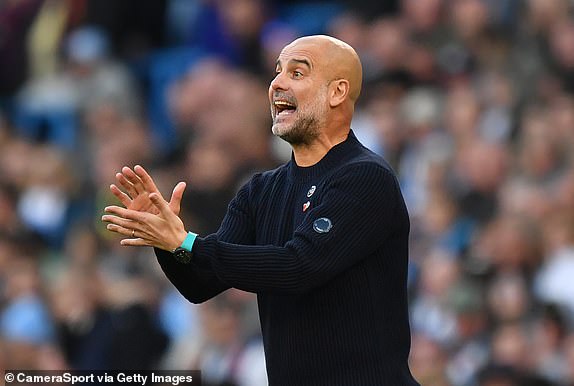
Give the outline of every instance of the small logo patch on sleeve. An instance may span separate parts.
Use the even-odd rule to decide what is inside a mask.
[[[313,226],[314,231],[318,233],[326,233],[330,231],[332,227],[332,223],[330,219],[324,217],[318,219],[314,221]]]

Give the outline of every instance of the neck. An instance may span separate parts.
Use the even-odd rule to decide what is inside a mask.
[[[307,167],[312,166],[319,162],[329,151],[333,147],[347,139],[349,133],[349,129],[344,132],[336,134],[338,135],[329,136],[325,134],[322,134],[311,143],[306,145],[294,145],[293,150],[294,158],[297,165],[301,167]]]

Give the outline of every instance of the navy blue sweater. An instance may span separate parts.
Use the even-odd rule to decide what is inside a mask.
[[[193,263],[186,265],[176,262],[168,252],[156,250],[159,263],[169,279],[187,299],[196,303],[204,301],[231,287],[257,293],[269,382],[271,386],[417,385],[410,373],[407,363],[410,346],[406,285],[407,273],[409,220],[396,177],[385,161],[362,146],[350,131],[348,139],[331,149],[321,161],[310,167],[298,167],[294,160],[274,170],[255,175],[238,193],[231,203],[217,234],[197,238],[193,247]]]

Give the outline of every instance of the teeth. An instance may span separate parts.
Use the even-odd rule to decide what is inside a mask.
[[[283,101],[275,101],[274,104],[275,106],[282,107],[294,107],[294,105],[290,103]]]

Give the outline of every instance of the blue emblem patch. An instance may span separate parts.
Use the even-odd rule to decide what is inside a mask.
[[[330,219],[322,217],[314,221],[313,225],[313,229],[318,233],[326,233],[330,231],[332,227],[332,223]]]

